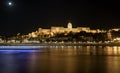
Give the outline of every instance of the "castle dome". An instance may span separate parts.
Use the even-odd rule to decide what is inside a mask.
[[[67,28],[72,29],[72,23],[70,22],[68,22]]]

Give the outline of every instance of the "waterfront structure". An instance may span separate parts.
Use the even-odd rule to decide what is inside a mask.
[[[87,32],[88,33],[96,33],[107,32],[102,30],[96,29],[98,30],[92,30],[88,27],[81,27],[73,28],[73,26],[71,22],[68,22],[67,27],[68,28],[66,28],[59,26],[53,26],[49,29],[46,29],[38,28],[38,30],[34,32],[28,34],[30,38],[31,37],[42,37],[40,38],[44,37],[42,38],[54,36],[56,34],[63,33],[67,34],[71,32],[73,33],[77,33],[83,31]]]
[[[10,38],[6,39],[4,39],[0,38],[0,43],[32,43],[47,42],[72,42],[70,41],[74,42],[72,41],[77,42],[102,42],[100,41],[105,42],[103,41],[108,42],[120,42],[120,37],[119,32],[120,34],[120,29],[118,28],[116,28],[108,30],[102,30],[98,29],[94,30],[89,28],[90,27],[79,27],[73,28],[73,26],[71,22],[68,22],[67,26],[66,28],[61,26],[53,26],[49,29],[37,28],[39,29],[35,31],[27,34],[28,35],[20,35],[20,33],[17,34],[17,36],[14,36]]]
[[[110,31],[119,31],[120,29],[120,28],[112,28],[114,29],[110,29]]]

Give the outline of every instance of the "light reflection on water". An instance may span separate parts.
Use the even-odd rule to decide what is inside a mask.
[[[37,49],[37,50],[17,50],[0,50],[0,73],[120,73],[119,66],[120,68],[120,46],[63,46],[59,47],[51,46],[50,47]]]
[[[47,51],[51,52],[51,54],[59,53],[71,55],[69,54],[74,55],[76,55],[74,54],[79,55],[120,55],[120,46],[111,46],[113,47],[109,46],[64,46],[66,47],[60,46],[50,46],[49,49],[50,47],[49,51],[47,48]],[[44,50],[45,52],[45,49]]]
[[[11,49],[7,50],[9,49],[2,50],[4,49],[0,50],[0,53],[26,53],[30,52],[28,53],[37,52],[43,52],[40,50],[31,50],[33,49],[29,50],[31,49],[26,50],[22,49],[22,50],[17,49],[19,50],[15,49]]]

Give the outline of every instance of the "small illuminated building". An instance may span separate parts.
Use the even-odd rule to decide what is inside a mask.
[[[113,41],[116,42],[120,42],[120,37],[116,37],[118,38],[114,38]]]
[[[112,30],[115,31],[119,31],[120,29],[120,28],[116,28],[109,30],[112,31]]]

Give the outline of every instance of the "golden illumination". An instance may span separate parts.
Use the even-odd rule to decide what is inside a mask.
[[[120,42],[120,38],[118,37],[116,38],[114,38],[113,41],[116,42]]]
[[[72,23],[70,21],[68,24],[68,29],[72,29]]]
[[[65,33],[65,35],[68,34],[69,32],[73,32],[73,33],[79,33],[80,31],[91,32],[91,33],[99,33],[99,32],[103,32],[103,31],[99,30],[98,28],[97,30],[90,30],[90,28],[89,27],[77,27],[77,28],[74,28],[72,27],[72,23],[71,22],[68,22],[68,24],[67,24],[67,28],[64,28],[64,27],[52,26],[51,29],[42,29],[42,28],[39,28],[36,32],[33,32],[28,34],[29,36],[31,36],[31,37],[37,37],[38,35],[41,35],[44,36],[45,35],[45,36],[54,36],[55,34],[57,34],[57,33]],[[105,32],[105,31],[104,32]]]
[[[34,38],[38,36],[33,32],[32,33],[32,37],[34,37]]]

